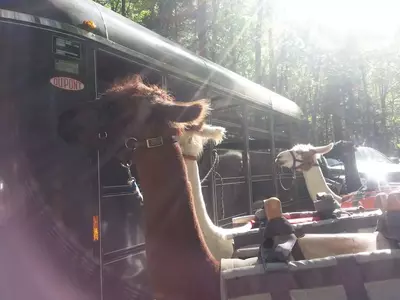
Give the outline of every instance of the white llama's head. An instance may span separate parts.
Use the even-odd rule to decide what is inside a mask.
[[[179,143],[181,148],[184,155],[188,155],[196,157],[200,156],[203,152],[204,146],[208,141],[212,141],[216,145],[220,144],[223,140],[225,136],[226,129],[223,127],[215,126],[207,124],[204,124],[200,130],[196,129],[197,130],[188,130],[183,133],[179,138]]]
[[[323,146],[316,147],[309,144],[300,144],[296,145],[291,149],[283,151],[278,154],[276,158],[276,163],[281,166],[289,168],[294,168],[301,171],[306,171],[310,170],[312,166],[317,165],[317,160],[319,156],[327,153],[332,150],[334,144],[330,142],[330,144]]]

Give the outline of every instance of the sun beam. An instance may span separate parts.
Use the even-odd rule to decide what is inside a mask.
[[[328,34],[332,37],[339,37],[343,38],[351,36],[368,43],[392,39],[395,34],[399,32],[400,26],[400,19],[398,16],[400,9],[400,0],[280,0],[275,2],[275,12],[278,22],[282,22],[294,26],[302,26],[320,30]]]

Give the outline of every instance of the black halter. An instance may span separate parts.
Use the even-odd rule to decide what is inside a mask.
[[[126,148],[132,151],[132,152],[139,148],[145,148],[149,149],[156,148],[160,147],[167,143],[175,143],[179,140],[176,136],[166,137],[158,136],[160,137],[151,138],[140,141],[135,138],[131,137],[126,139],[124,143]],[[125,163],[120,163],[122,167],[126,169],[128,177],[127,183],[131,190],[131,192],[140,202],[142,206],[144,203],[142,194],[136,180],[134,176],[133,177],[131,171],[132,161],[130,160]]]
[[[282,178],[282,172],[279,172],[279,180],[281,187],[284,191],[288,191],[292,189],[296,180],[296,171],[301,170],[302,168],[307,162],[302,159],[298,159],[295,154],[295,151],[293,150],[289,150],[289,152],[292,157],[293,163],[290,169],[292,173],[292,181],[289,187],[287,188],[283,185]],[[317,163],[314,163],[310,166],[319,166],[318,161]],[[296,163],[300,163],[300,165],[296,167]]]
[[[293,164],[291,169],[295,171],[297,170],[301,170],[303,166],[307,164],[308,162],[301,159],[296,158],[295,153],[295,151],[291,150],[289,152],[291,155],[293,160]],[[311,166],[314,166],[318,167],[319,165],[318,161],[317,163],[312,163]],[[300,164],[300,165],[296,167],[296,162],[299,162]],[[316,155],[316,153],[313,154]]]
[[[126,139],[125,142],[125,147],[130,150],[134,151],[139,148],[146,148],[148,149],[160,147],[164,145],[166,143],[174,143],[178,142],[178,137],[176,136],[165,137],[159,136],[159,137],[144,139],[146,140],[138,141],[136,138],[132,137]]]

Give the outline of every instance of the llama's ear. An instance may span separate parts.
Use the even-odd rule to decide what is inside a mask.
[[[334,143],[330,143],[330,144],[323,146],[313,147],[312,150],[316,152],[315,153],[321,154],[322,155],[327,153],[331,151],[334,145]]]
[[[224,127],[208,125],[209,124],[205,124],[199,132],[198,134],[204,138],[208,140],[212,140],[215,144],[215,145],[219,145],[221,143],[225,136],[226,130]]]
[[[209,104],[207,100],[192,101],[194,102],[182,103],[177,102],[171,103],[161,102],[156,104],[155,109],[169,121],[179,123],[186,123],[194,125],[201,125],[204,121],[208,113],[209,109]]]

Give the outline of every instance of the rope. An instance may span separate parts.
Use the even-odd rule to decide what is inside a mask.
[[[204,182],[209,176],[219,162],[219,156],[216,149],[215,148],[212,152],[212,155],[213,153],[215,157],[212,165],[210,169],[203,179],[201,180],[201,184],[204,183]]]
[[[221,182],[221,210],[222,218],[226,217],[225,216],[225,211],[223,198],[224,198],[223,178],[221,174],[216,171],[216,166],[218,165],[219,161],[219,157],[218,153],[216,149],[215,148],[212,152],[212,153],[214,156],[214,160],[210,168],[210,169],[201,181],[201,184],[205,182],[205,180],[209,177],[212,172],[214,172],[214,174],[218,176]]]
[[[219,178],[221,182],[221,208],[220,206],[221,210],[221,216],[223,220],[225,217],[224,199],[224,193],[223,182],[223,178],[221,174],[216,171],[214,171],[215,175],[217,175]]]
[[[281,172],[279,172],[278,177],[279,177],[279,181],[281,188],[285,191],[290,191],[292,188],[294,184],[294,182],[296,179],[296,171],[293,167],[291,170],[292,170],[292,181],[289,187],[287,188],[285,187],[283,183],[282,178],[283,173],[282,172],[283,168],[281,166]]]

